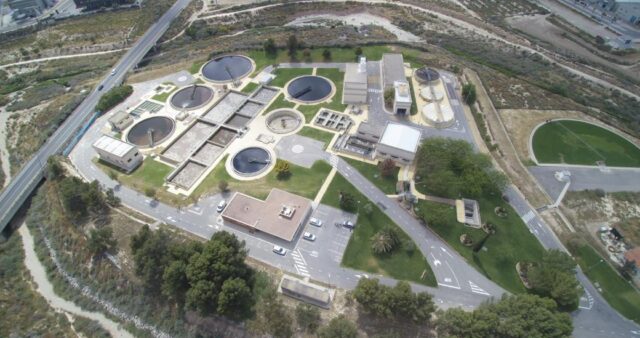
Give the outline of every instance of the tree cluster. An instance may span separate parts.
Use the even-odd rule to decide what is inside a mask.
[[[129,85],[124,85],[115,87],[110,90],[101,97],[96,107],[96,111],[103,113],[107,112],[109,110],[125,100],[127,98],[133,93],[133,87]]]
[[[469,105],[473,105],[475,102],[477,98],[476,88],[474,84],[469,83],[462,86],[462,96],[465,102]]]
[[[197,311],[202,314],[219,314],[235,320],[249,318],[254,303],[252,292],[254,284],[254,271],[244,263],[247,252],[244,241],[239,241],[235,236],[227,232],[217,232],[207,243],[192,242],[188,244],[181,244],[173,242],[165,231],[161,230],[153,232],[146,225],[130,240],[135,264],[135,272],[142,280],[147,292],[156,296],[164,296],[181,306]]]
[[[500,194],[507,184],[507,180],[504,175],[493,168],[490,157],[485,154],[476,153],[468,142],[443,138],[430,138],[423,142],[416,156],[416,183],[425,188],[428,192],[439,196],[457,198],[461,196],[470,197],[479,197],[485,195],[493,195]]]
[[[346,211],[353,212],[357,211],[357,204],[358,202],[353,194],[346,192],[342,192],[341,190],[339,198],[339,202],[340,208]]]
[[[58,189],[60,198],[63,206],[70,220],[76,223],[89,217],[96,221],[104,220],[108,213],[108,207],[100,186],[97,181],[87,183],[76,177],[64,177],[58,181]]]
[[[374,279],[362,278],[352,293],[355,299],[365,311],[382,318],[418,322],[424,322],[430,320],[435,308],[431,295],[425,292],[413,293],[409,284],[403,281],[398,282],[395,287],[391,287],[380,284],[378,279]]]
[[[276,175],[279,180],[283,180],[288,179],[291,175],[291,167],[289,162],[284,160],[277,160],[275,167]]]
[[[489,338],[497,337],[502,338],[562,338],[571,336],[573,329],[570,314],[559,312],[556,304],[553,300],[529,294],[523,294],[512,296],[505,296],[501,301],[483,305],[471,312],[465,311],[459,308],[455,308],[444,311],[439,311],[436,323],[438,335],[442,337]]]
[[[527,270],[527,278],[533,292],[541,296],[553,299],[561,310],[568,311],[572,311],[577,310],[582,290],[575,275],[576,264],[570,256],[564,252],[557,250],[550,250],[545,252],[540,262],[532,264]]]

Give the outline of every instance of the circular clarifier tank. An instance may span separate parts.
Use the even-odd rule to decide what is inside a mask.
[[[284,108],[275,110],[268,115],[266,119],[266,125],[268,129],[277,134],[283,134],[290,133],[296,130],[304,124],[304,116],[299,112],[292,109]]]
[[[232,160],[232,164],[235,171],[239,174],[245,176],[249,176],[256,175],[264,171],[271,163],[271,155],[267,150],[259,147],[250,147],[242,150],[235,154]]]
[[[152,147],[164,141],[171,136],[175,128],[175,123],[173,119],[162,116],[156,116],[141,121],[133,126],[127,134],[127,141],[140,147],[146,148],[147,147]]]
[[[331,95],[333,87],[331,81],[323,77],[317,76],[309,75],[307,76],[303,76],[296,78],[290,82],[287,87],[287,93],[292,99],[306,103],[314,103],[326,100]]]
[[[191,110],[199,108],[211,101],[214,96],[214,92],[211,88],[199,85],[193,85],[181,89],[173,95],[170,101],[171,105],[176,109],[181,110]]]
[[[435,84],[440,78],[440,74],[434,69],[426,67],[422,67],[422,68],[416,70],[414,73],[416,80],[420,82],[420,83],[431,84]]]
[[[202,74],[207,80],[218,83],[229,83],[241,79],[250,74],[253,69],[253,62],[247,57],[239,55],[229,55],[216,58],[208,62],[202,69]]]

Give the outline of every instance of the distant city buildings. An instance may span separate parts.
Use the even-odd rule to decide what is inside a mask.
[[[45,9],[53,5],[55,1],[51,0],[9,0],[8,3],[9,7],[14,11],[13,13],[14,19],[19,19],[29,17],[36,17],[42,15]]]
[[[78,8],[83,8],[86,10],[92,10],[101,8],[112,7],[121,5],[132,4],[137,2],[137,0],[73,0]]]
[[[586,0],[586,2],[605,11],[611,12],[617,19],[623,20],[632,24],[636,25],[640,24],[640,0]]]

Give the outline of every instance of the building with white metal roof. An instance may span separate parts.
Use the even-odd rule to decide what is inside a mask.
[[[376,153],[376,157],[384,159],[391,159],[402,164],[407,164],[412,162],[414,158],[421,141],[422,135],[420,130],[406,125],[390,122],[387,125],[377,146]]]
[[[131,144],[109,136],[103,135],[92,145],[98,154],[100,159],[121,169],[128,173],[134,170],[139,165],[142,163],[143,157],[135,145]]]

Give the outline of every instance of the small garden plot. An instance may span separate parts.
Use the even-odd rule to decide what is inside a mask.
[[[498,197],[478,199],[482,222],[493,224],[496,233],[489,235],[481,229],[474,229],[457,222],[455,208],[447,205],[420,200],[416,208],[416,214],[427,220],[428,227],[434,231],[479,271],[502,287],[511,292],[520,293],[526,291],[518,276],[516,269],[516,264],[521,261],[538,261],[545,250],[531,233],[515,211]],[[461,237],[465,234],[469,242],[462,244]],[[479,251],[478,246],[485,240]],[[478,250],[476,254],[473,249]]]
[[[312,75],[312,68],[279,68],[274,71],[274,75],[277,77],[269,84],[277,87],[284,87],[288,82],[297,77],[305,75]]]
[[[319,141],[324,143],[325,150],[328,145],[329,145],[333,138],[334,134],[329,132],[310,127],[303,127],[298,133],[298,135],[311,138]]]
[[[532,145],[536,158],[541,163],[560,163],[586,165],[596,165],[600,161],[609,166],[634,167],[640,167],[640,149],[622,137],[608,130],[592,124],[578,121],[566,120],[549,122],[538,128],[533,136]]]

